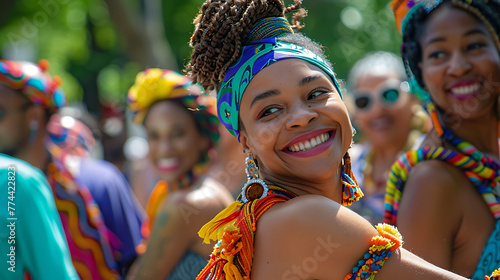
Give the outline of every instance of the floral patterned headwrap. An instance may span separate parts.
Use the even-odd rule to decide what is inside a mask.
[[[38,65],[29,62],[5,60],[0,60],[0,83],[14,90],[18,90],[28,98],[32,103],[49,109],[52,113],[56,112],[59,108],[64,107],[67,103],[66,97],[60,86],[61,84],[61,79],[57,76],[51,77],[47,72],[49,65],[48,60],[40,60]]]
[[[151,68],[139,73],[136,78],[135,84],[129,90],[127,99],[128,107],[132,111],[134,123],[142,124],[151,106],[157,102],[163,100],[177,100],[182,104],[193,114],[202,134],[209,138],[212,146],[219,140],[218,125],[218,121],[216,115],[215,98],[207,95],[203,92],[200,86],[193,84],[191,79],[174,71],[165,69]]]

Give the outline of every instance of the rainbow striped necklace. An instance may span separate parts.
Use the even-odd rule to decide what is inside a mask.
[[[397,224],[397,213],[404,186],[412,167],[421,161],[434,159],[441,160],[458,167],[462,169],[469,180],[477,189],[485,201],[493,215],[496,219],[500,219],[500,164],[492,158],[484,154],[471,144],[464,140],[457,137],[452,131],[443,126],[443,133],[441,137],[458,150],[458,152],[442,147],[432,149],[428,147],[423,147],[413,151],[409,151],[398,159],[394,164],[387,185],[387,190],[385,198],[385,207],[384,222],[392,224]]]

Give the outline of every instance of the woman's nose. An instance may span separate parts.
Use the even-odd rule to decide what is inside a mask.
[[[311,121],[318,118],[318,113],[313,109],[311,105],[309,105],[301,103],[296,105],[292,107],[292,111],[291,109],[288,114],[290,115],[287,121],[287,128],[292,128],[304,126],[308,125]]]

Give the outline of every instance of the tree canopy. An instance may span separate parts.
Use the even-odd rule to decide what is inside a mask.
[[[148,67],[159,67],[181,70],[188,60],[190,54],[189,39],[194,29],[192,21],[203,1],[199,0],[51,0],[21,0],[19,1],[3,1],[0,13],[0,47],[2,51],[2,58],[9,59],[37,61],[42,58],[50,60],[50,72],[61,77],[63,81],[63,88],[68,95],[70,102],[83,101],[91,112],[98,113],[99,102],[113,100],[121,103],[125,102],[127,91],[134,81],[136,73]],[[394,24],[394,19],[387,0],[303,0],[303,6],[310,14],[302,21],[306,26],[300,31],[323,45],[339,77],[345,79],[351,66],[362,56],[370,51],[383,50],[398,53],[401,41]]]

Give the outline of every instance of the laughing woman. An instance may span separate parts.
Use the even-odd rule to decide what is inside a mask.
[[[436,265],[474,279],[482,279],[483,275],[489,273],[500,265],[500,167],[498,138],[500,133],[498,103],[500,88],[500,0],[474,0],[412,1],[392,1],[396,19],[403,35],[403,54],[411,75],[413,87],[420,88],[419,96],[423,98],[434,123],[434,130],[428,134],[419,150],[410,152],[394,165],[387,191],[385,221],[397,225],[405,236],[406,248]]]
[[[258,0],[224,1],[208,0],[203,5],[195,22],[196,28],[191,41],[193,51],[188,69],[194,79],[208,90],[218,89],[218,117],[229,131],[236,136],[249,156],[246,161],[249,181],[244,186],[240,198],[201,229],[200,234],[207,242],[211,239],[218,240],[208,264],[196,279],[368,279],[377,273],[377,279],[465,279],[428,263],[401,248],[401,237],[395,228],[383,225],[373,228],[366,220],[341,205],[348,205],[362,196],[351,176],[348,149],[352,141],[351,123],[331,66],[323,56],[320,47],[305,36],[294,34],[284,14],[298,8],[300,2],[287,8],[278,0]]]
[[[129,278],[138,279],[167,279],[174,280],[193,279],[207,263],[206,257],[211,250],[211,246],[201,244],[197,235],[197,230],[217,213],[233,201],[231,194],[216,181],[205,176],[209,163],[208,152],[218,139],[218,123],[215,115],[213,98],[202,94],[198,86],[192,84],[190,79],[173,71],[160,69],[149,69],[138,74],[135,83],[130,90],[128,97],[129,107],[135,115],[134,121],[145,126],[148,135],[149,151],[149,158],[160,180],[151,194],[146,210],[149,218],[142,227],[142,232],[146,242],[137,250],[143,252],[147,248],[129,274]]]

